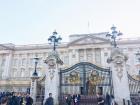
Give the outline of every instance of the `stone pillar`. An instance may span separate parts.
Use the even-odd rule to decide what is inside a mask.
[[[37,89],[37,80],[40,78],[38,76],[35,76],[31,77],[31,85],[30,94],[33,99],[34,104],[36,101]]]
[[[59,103],[59,99],[58,101],[59,95],[59,69],[58,65],[63,63],[56,52],[51,52],[53,53],[50,53],[46,60],[45,61],[46,65],[47,64],[46,68],[47,66],[46,72],[45,87],[45,98],[44,102],[49,96],[49,93],[52,93],[52,96],[54,100],[54,105],[58,105]]]
[[[118,105],[123,105],[123,99],[128,100],[130,100],[130,94],[128,80],[126,68],[126,63],[127,59],[128,59],[126,55],[125,56],[119,48],[114,48],[113,50],[112,48],[111,56],[108,60],[108,63],[111,63],[112,77],[113,81],[113,85],[115,100],[120,104]]]

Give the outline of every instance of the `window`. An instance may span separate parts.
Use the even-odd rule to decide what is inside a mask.
[[[99,48],[95,48],[95,61],[97,64],[101,64],[101,49]]]
[[[73,53],[72,58],[75,58],[75,54],[74,55]]]
[[[2,59],[1,66],[5,66],[5,64],[6,60],[4,59]]]
[[[84,49],[80,49],[79,52],[79,61],[82,62],[84,61]]]
[[[13,69],[13,75],[11,76],[16,77],[18,76],[18,74],[17,69]]]
[[[31,63],[29,63],[31,66],[34,65],[34,59],[32,58],[31,57],[29,62]]]
[[[30,77],[31,77],[34,71],[32,68],[29,68]]]
[[[4,71],[5,70],[1,68],[0,71],[0,78],[2,78]]]
[[[42,62],[42,58],[39,58],[38,62],[38,66],[41,66]],[[35,60],[34,59],[34,61],[35,61]]]
[[[105,51],[104,56],[108,56],[108,53],[106,52]]]
[[[26,65],[26,59],[24,57],[21,62],[21,65],[24,66]]]
[[[87,56],[87,60],[88,62],[92,62],[93,61],[92,57],[93,59],[92,50],[93,49],[87,49],[86,52]]]
[[[67,66],[69,63],[69,58],[70,57],[66,56],[64,58],[64,62]]]
[[[18,62],[17,58],[16,60],[15,58],[13,61],[13,66],[17,66]]]

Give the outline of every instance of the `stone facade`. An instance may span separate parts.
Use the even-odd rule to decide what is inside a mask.
[[[30,87],[31,82],[31,78],[30,78],[34,70],[35,66],[34,61],[34,59],[37,55],[40,59],[39,62],[37,66],[37,73],[38,71],[40,77],[43,78],[47,69],[46,68],[46,64],[43,62],[52,50],[52,46],[48,44],[25,45],[21,45],[5,44],[0,44],[0,91],[21,91],[26,92]],[[102,32],[104,33],[84,34],[74,35],[70,35],[70,42],[66,43],[63,43],[57,47],[58,55],[59,53],[60,57],[64,63],[61,67],[62,68],[67,68],[77,63],[82,62],[90,62],[102,67],[108,67],[111,65],[107,63],[107,60],[110,56],[111,52],[111,48],[110,41],[106,37],[107,32]],[[137,75],[140,69],[140,67],[136,54],[139,50],[140,52],[140,39],[124,39],[122,40],[117,41],[119,49],[120,47],[124,54],[125,53],[128,58],[128,60],[126,63],[126,67],[129,73],[135,78],[135,75]]]

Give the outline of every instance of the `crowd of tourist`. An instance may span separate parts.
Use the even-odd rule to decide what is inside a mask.
[[[33,100],[28,93],[18,92],[0,92],[0,105],[33,105]],[[114,99],[114,96],[112,95],[106,94],[106,97],[103,97],[103,95],[97,94],[97,105],[118,105]],[[81,101],[81,95],[78,94],[72,95],[69,94],[65,96],[65,104],[62,105],[80,105]],[[52,95],[52,93],[49,93],[49,96],[45,101],[44,105],[54,105],[54,101]],[[134,103],[136,102],[133,102],[133,105],[138,105]],[[43,105],[43,103],[41,104]],[[139,102],[139,99],[138,100]]]
[[[66,105],[71,105],[72,102],[73,104],[74,105],[80,105],[80,102],[81,98],[80,94],[76,94],[72,96],[69,94],[65,97],[65,99]]]
[[[115,100],[114,96],[112,95],[106,94],[106,96],[99,94],[94,95],[93,97],[91,96],[88,97],[88,96],[81,95],[77,94],[73,95],[69,94],[65,96],[65,101],[64,99],[63,105],[82,105],[90,103],[91,104],[92,103],[96,103],[98,105],[118,105],[116,101]]]
[[[28,93],[25,93],[21,92],[23,93],[19,92],[0,92],[0,105],[32,105],[33,104],[33,100]]]

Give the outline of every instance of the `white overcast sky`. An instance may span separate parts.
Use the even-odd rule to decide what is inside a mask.
[[[47,43],[47,41],[48,37],[53,34],[51,33],[55,30],[62,36],[63,40],[63,42],[67,42],[68,40],[68,36],[72,34],[80,34],[89,33],[105,32],[109,31],[113,23],[124,35],[124,37],[139,37],[140,33],[140,0],[0,0],[0,43],[11,43],[20,45],[25,44],[30,44]],[[89,29],[88,26],[88,21],[89,23]]]

